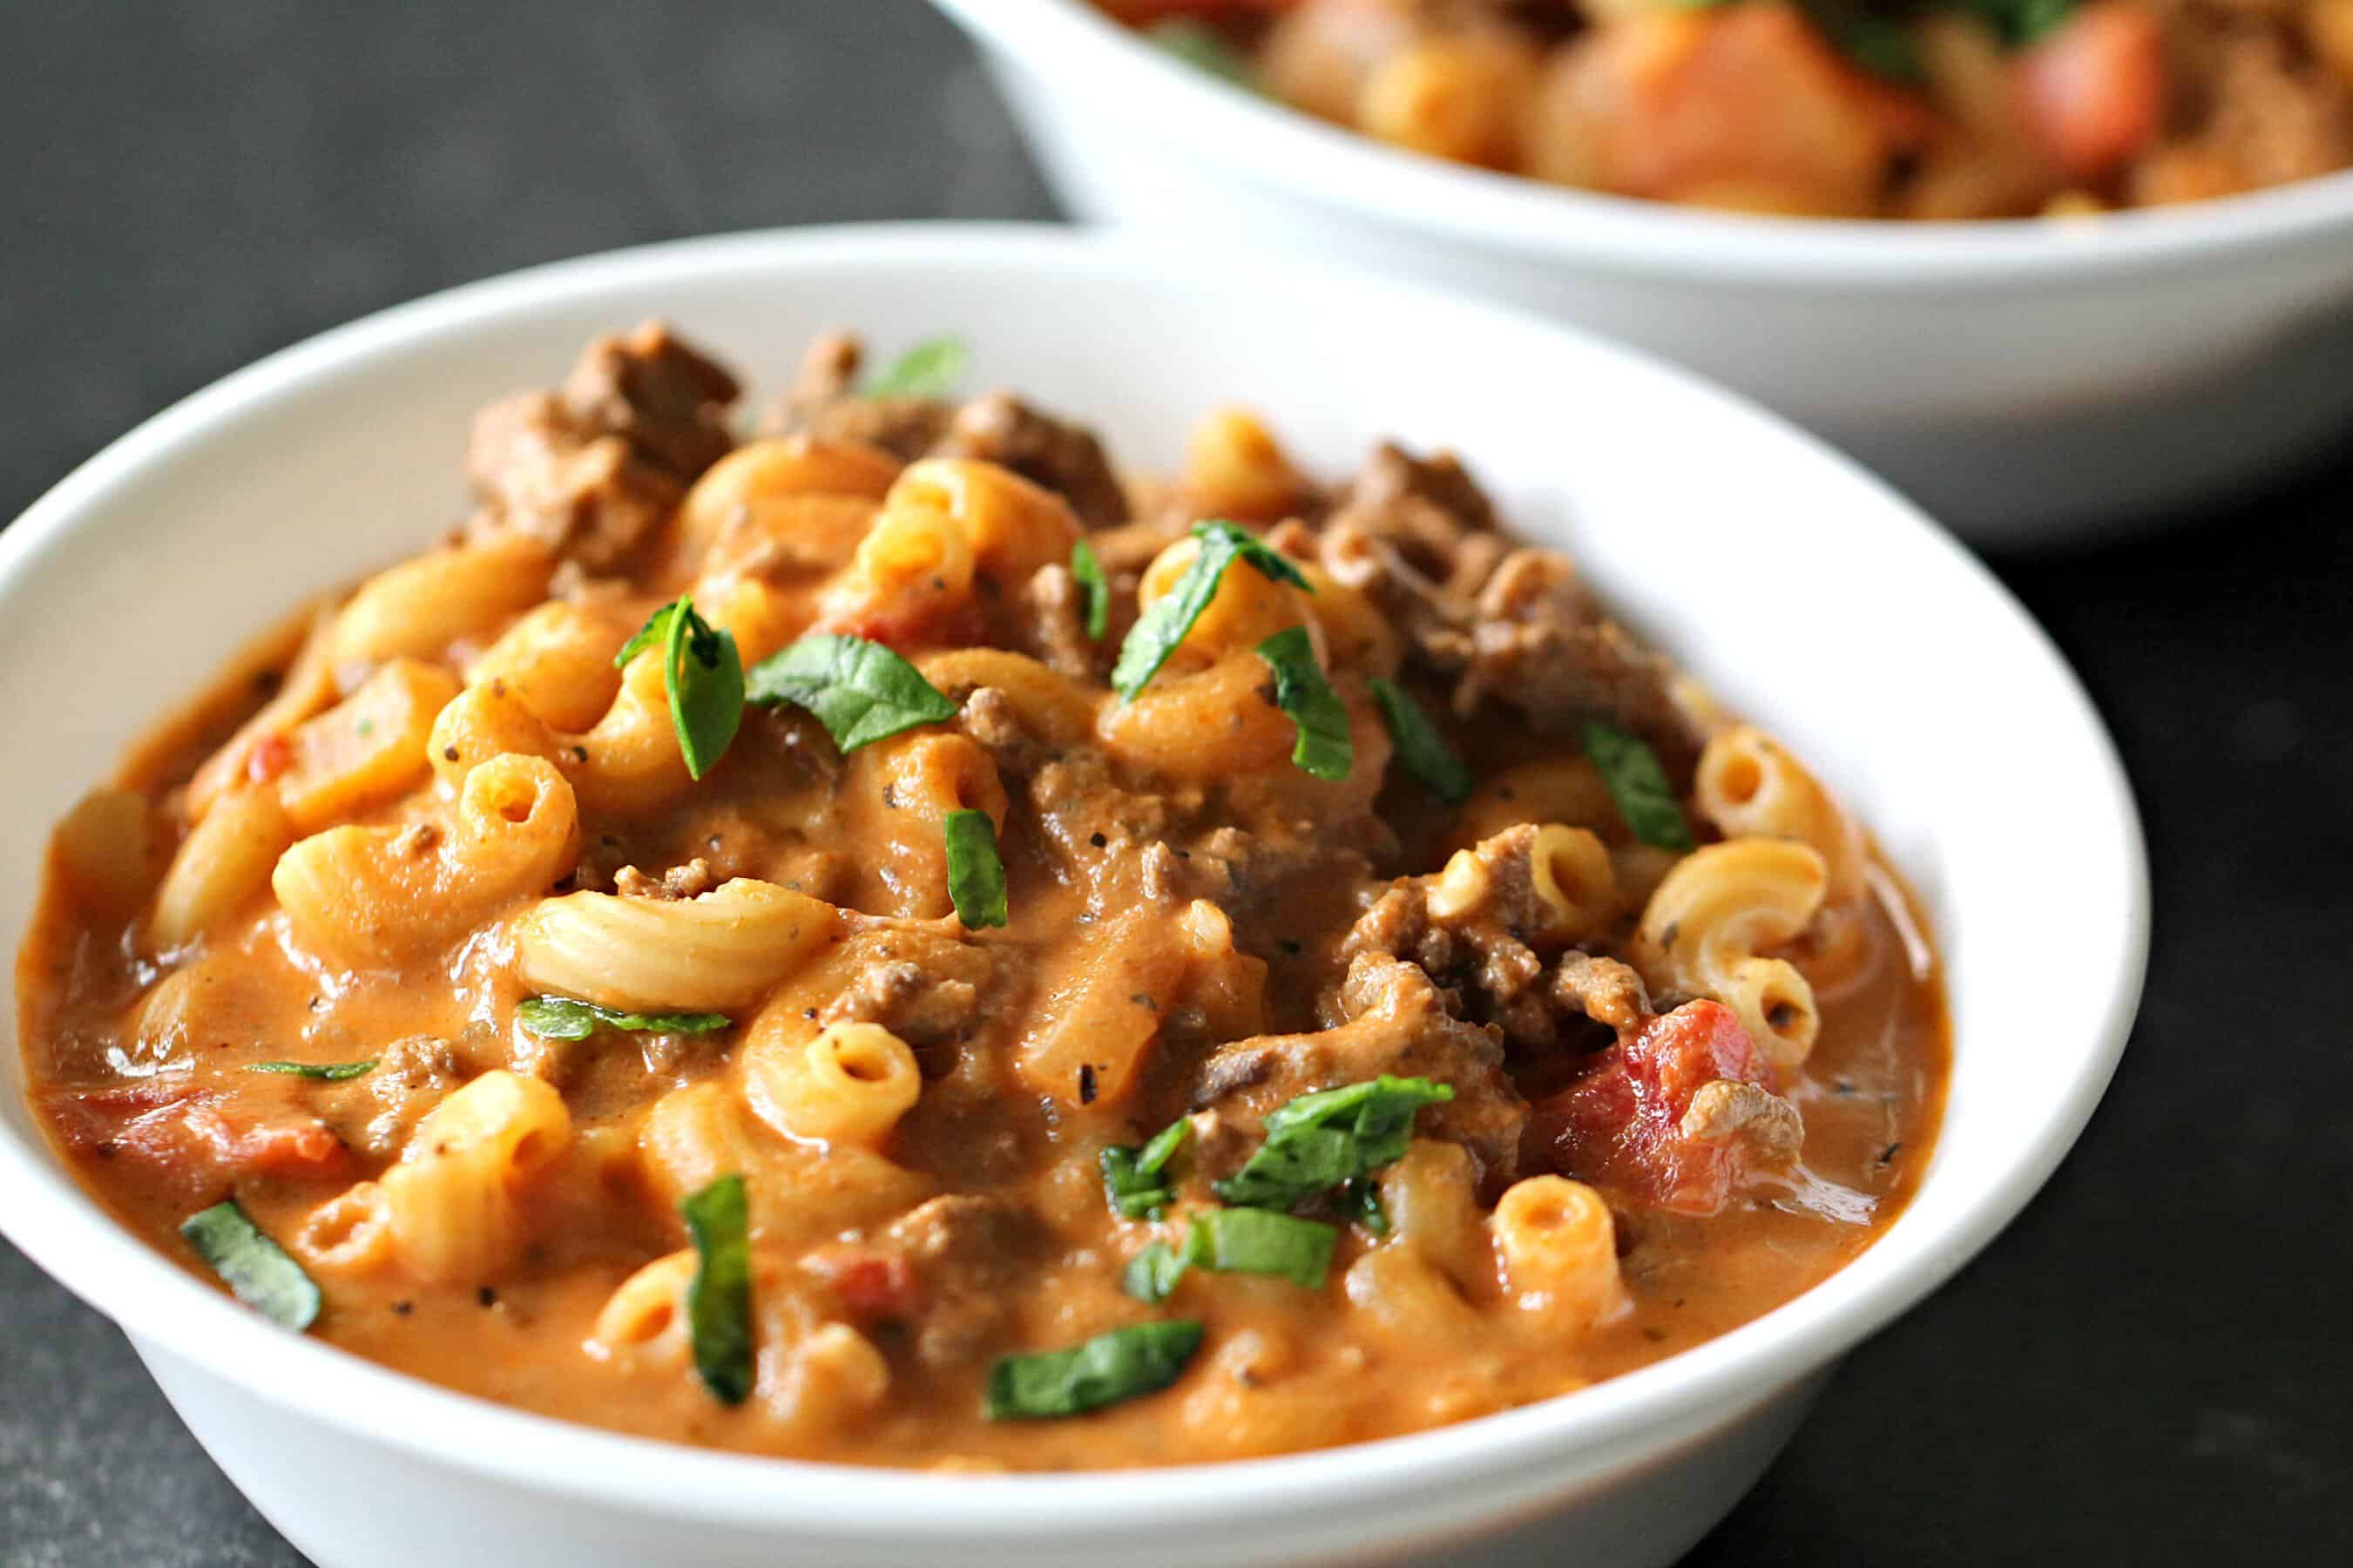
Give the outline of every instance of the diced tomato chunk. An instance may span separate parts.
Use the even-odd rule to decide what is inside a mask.
[[[803,1267],[824,1280],[846,1313],[864,1321],[907,1321],[916,1314],[920,1302],[920,1285],[912,1264],[901,1254],[845,1243],[818,1246],[803,1257]]]
[[[1850,63],[1798,5],[1761,1],[1705,10],[1672,6],[1644,10],[1590,30],[1556,54],[1533,113],[1529,141],[1532,171],[1540,177],[1639,196],[1772,212],[1860,216],[1875,208],[1894,154],[1917,143],[1929,125],[1925,110]]]
[[[2017,57],[2018,90],[2027,122],[2042,152],[2069,176],[2096,180],[2110,174],[2153,142],[2161,128],[2168,94],[2164,28],[2154,14],[2126,0],[2103,0],[2080,10]]]
[[[1713,1079],[1736,1079],[1772,1087],[1770,1069],[1733,1012],[1714,1001],[1698,1001],[1649,1019],[1599,1055],[1593,1066],[1567,1088],[1536,1103],[1535,1124],[1558,1171],[1618,1189],[1638,1203],[1678,1213],[1707,1215],[1720,1208],[1744,1172],[1739,1145],[1699,1142],[1683,1137],[1679,1124],[1699,1089]]]
[[[349,1150],[334,1131],[314,1118],[303,1117],[239,1125],[207,1104],[190,1108],[181,1119],[187,1131],[233,1177],[259,1175],[314,1179],[340,1173],[348,1163]]]
[[[218,1108],[216,1094],[149,1083],[87,1092],[67,1092],[51,1097],[52,1115],[70,1147],[106,1158],[129,1157],[195,1188],[260,1175],[307,1180],[342,1176],[349,1167],[350,1151],[335,1131],[313,1117],[294,1116],[254,1121],[235,1121]]]
[[[246,771],[249,781],[258,784],[271,783],[286,771],[292,758],[292,745],[285,735],[273,731],[257,737],[248,755]]]

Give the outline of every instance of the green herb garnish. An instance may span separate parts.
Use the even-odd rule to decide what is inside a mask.
[[[1283,1210],[1364,1176],[1402,1156],[1409,1142],[1414,1117],[1421,1108],[1452,1100],[1451,1085],[1423,1078],[1381,1076],[1377,1079],[1298,1097],[1266,1118],[1264,1142],[1235,1175],[1212,1184],[1216,1194],[1229,1204]]]
[[[1187,1263],[1214,1272],[1261,1274],[1283,1279],[1306,1289],[1320,1289],[1325,1281],[1338,1233],[1334,1226],[1256,1206],[1200,1211],[1193,1215],[1184,1254]]]
[[[944,398],[953,395],[967,372],[970,353],[965,342],[955,336],[938,336],[917,342],[891,364],[869,378],[862,394],[868,397]]]
[[[991,1368],[983,1411],[992,1420],[1048,1418],[1079,1414],[1164,1388],[1176,1380],[1198,1347],[1204,1331],[1201,1322],[1179,1319],[1121,1327],[1068,1349],[1005,1357]]]
[[[2013,47],[2034,43],[2066,21],[2077,8],[2077,0],[1962,0],[1961,8],[1979,17]]]
[[[1110,585],[1097,556],[1087,541],[1081,539],[1072,542],[1069,566],[1071,574],[1083,592],[1085,599],[1083,624],[1088,637],[1099,641],[1106,635],[1110,607]]]
[[[1191,1142],[1195,1129],[1189,1118],[1178,1118],[1140,1149],[1118,1144],[1103,1149],[1097,1161],[1104,1181],[1108,1204],[1124,1219],[1158,1218],[1160,1211],[1174,1199],[1174,1189],[1162,1179],[1172,1160]]]
[[[616,668],[625,667],[639,653],[651,647],[660,647],[666,694],[675,732],[691,777],[699,780],[720,760],[738,730],[745,697],[745,678],[733,634],[709,626],[683,596],[656,611],[615,658]]]
[[[1007,882],[992,821],[984,810],[963,809],[950,813],[943,822],[950,895],[957,916],[966,928],[1002,927],[1008,923]]]
[[[1127,1295],[1148,1304],[1157,1304],[1166,1300],[1187,1269],[1188,1259],[1164,1242],[1153,1241],[1133,1257],[1122,1276],[1122,1288]]]
[[[1647,743],[1608,722],[1594,720],[1583,727],[1584,748],[1599,773],[1622,819],[1639,842],[1670,851],[1687,851],[1695,847],[1694,837],[1653,751]]]
[[[179,1227],[184,1237],[239,1300],[278,1325],[300,1332],[316,1320],[323,1300],[317,1286],[288,1253],[255,1225],[233,1198],[191,1215]]]
[[[1473,781],[1461,758],[1409,692],[1393,679],[1375,676],[1367,680],[1395,746],[1398,760],[1418,779],[1451,805],[1461,805],[1471,794]]]
[[[1276,705],[1295,721],[1297,737],[1293,756],[1295,764],[1313,776],[1329,781],[1345,780],[1353,769],[1354,752],[1347,711],[1317,661],[1305,626],[1292,626],[1260,642],[1256,651],[1274,672]]]
[[[1916,45],[1908,30],[1897,22],[1865,13],[1842,18],[1826,29],[1831,41],[1840,51],[1866,70],[1883,79],[1908,86],[1918,86],[1926,82],[1926,71]]]
[[[740,1405],[748,1397],[754,1384],[754,1348],[751,1312],[751,1256],[748,1234],[748,1201],[743,1176],[732,1174],[721,1177],[682,1200],[681,1206],[697,1254],[697,1269],[685,1296],[694,1364],[708,1390],[723,1404]]]
[[[244,1071],[296,1076],[319,1081],[340,1082],[362,1076],[376,1067],[376,1058],[362,1060],[331,1064],[311,1064],[282,1060],[247,1064]]]
[[[748,700],[760,704],[791,703],[817,716],[844,755],[914,727],[954,718],[957,708],[902,657],[884,645],[851,635],[821,634],[806,637],[754,666],[748,675]]]
[[[1195,1212],[1181,1251],[1155,1240],[1132,1258],[1121,1279],[1124,1290],[1137,1300],[1155,1304],[1166,1300],[1188,1269],[1222,1273],[1250,1273],[1284,1279],[1305,1289],[1321,1289],[1326,1279],[1338,1236],[1335,1225],[1296,1217],[1268,1208],[1235,1207]]]
[[[1155,46],[1187,65],[1244,89],[1257,91],[1257,77],[1246,58],[1226,38],[1203,23],[1189,18],[1176,17],[1161,20],[1145,30],[1145,37]]]
[[[1246,531],[1229,521],[1197,522],[1191,531],[1200,542],[1199,551],[1166,594],[1155,601],[1130,630],[1113,671],[1111,683],[1124,699],[1132,699],[1153,677],[1184,638],[1215,595],[1227,569],[1238,560],[1246,561],[1268,578],[1312,592],[1311,586],[1296,566]]]
[[[724,1015],[703,1013],[646,1014],[619,1011],[574,998],[539,994],[519,1004],[516,1016],[528,1030],[543,1037],[570,1040],[585,1039],[600,1027],[635,1032],[702,1034],[727,1027],[732,1021]]]
[[[1335,1206],[1339,1215],[1377,1237],[1388,1235],[1389,1226],[1377,1184],[1369,1177],[1358,1177],[1345,1184],[1335,1196]]]

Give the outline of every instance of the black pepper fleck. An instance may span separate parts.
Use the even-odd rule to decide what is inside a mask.
[[[1083,1105],[1092,1104],[1097,1095],[1096,1070],[1092,1065],[1082,1063],[1079,1069],[1078,1084],[1080,1102]]]

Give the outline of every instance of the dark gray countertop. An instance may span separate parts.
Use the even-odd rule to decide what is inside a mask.
[[[2353,1275],[2353,1102],[2346,1096],[2348,870],[2352,869],[2353,466],[2150,540],[2093,555],[2007,566],[2004,574],[2075,661],[2115,729],[2145,804],[2158,909],[2148,1000],[2119,1079],[2080,1147],[2027,1215],[1949,1289],[1852,1358],[1790,1450],[1693,1563],[2337,1562],[2353,1559],[2353,1367],[2341,1291]],[[222,3],[14,8],[9,89],[0,95],[0,517],[12,516],[75,462],[163,405],[259,355],[362,312],[445,285],[557,257],[681,234],[786,223],[922,216],[1052,216],[1052,208],[958,37],[916,0],[770,0],[769,4],[299,6]],[[300,1563],[187,1438],[117,1332],[0,1245],[0,1563],[99,1568]],[[2050,923],[2052,963],[2065,963],[2068,912],[2021,889],[2021,917]]]

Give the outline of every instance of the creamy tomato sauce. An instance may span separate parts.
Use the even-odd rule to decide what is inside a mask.
[[[828,339],[756,441],[733,436],[733,378],[655,327],[594,344],[565,388],[486,410],[469,462],[481,507],[459,542],[269,637],[61,827],[18,985],[35,1103],[78,1175],[123,1223],[198,1271],[183,1222],[227,1200],[319,1290],[310,1332],[384,1364],[509,1404],[617,1429],[732,1449],[888,1465],[1075,1468],[1192,1462],[1367,1440],[1559,1395],[1717,1334],[1803,1291],[1865,1249],[1902,1209],[1934,1144],[1948,1054],[1936,962],[1903,891],[1820,781],[1609,623],[1561,557],[1514,542],[1459,465],[1385,447],[1345,486],[1310,483],[1249,415],[1212,416],[1176,481],[1123,484],[1089,435],[1008,397],[858,396],[856,345]],[[752,673],[739,729],[691,776],[656,647],[614,668],[631,633],[683,595]],[[906,661],[887,698],[949,710],[870,741],[823,682],[776,701],[774,671],[811,637],[866,638]],[[751,1274],[731,1395],[719,1271],[680,1205],[740,1176]],[[1307,1138],[1285,1121],[1300,1097],[1362,1083],[1402,1100],[1402,1128]],[[985,815],[1004,874],[1004,925],[946,847],[953,813]],[[1305,767],[1308,709],[1261,645],[1304,626],[1325,745]],[[1124,1214],[1104,1173],[1182,1121],[1182,1145]],[[1099,1340],[1120,1348],[1097,1382],[1031,1358]],[[572,1039],[537,1010],[549,996],[607,1009]],[[1312,1142],[1320,1165],[1270,1199],[1258,1178]],[[1130,1265],[1154,1247],[1191,1263],[1155,1290]],[[1167,658],[1142,682],[1121,650],[1158,636]],[[1150,1366],[1145,1325],[1198,1325]],[[681,676],[681,710],[728,706]]]

